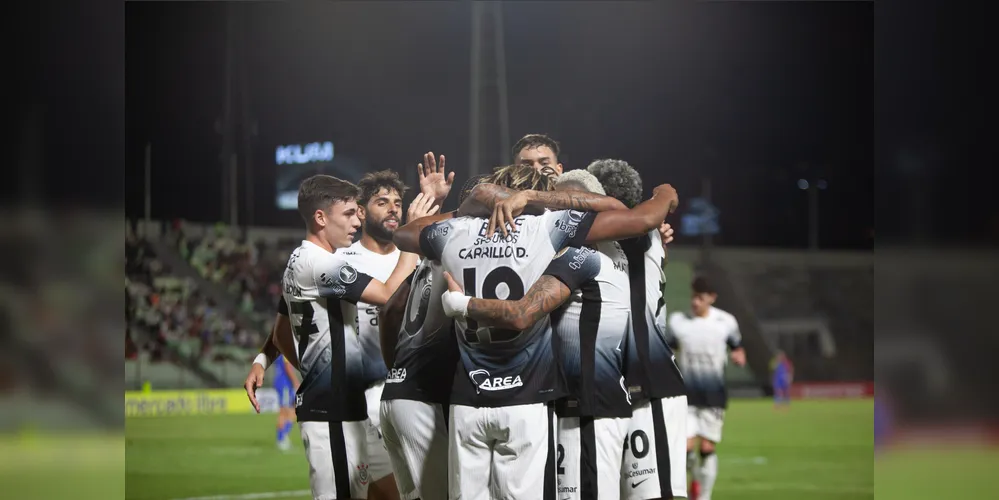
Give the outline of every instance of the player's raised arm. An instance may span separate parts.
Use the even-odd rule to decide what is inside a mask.
[[[660,227],[667,215],[675,210],[678,204],[678,196],[674,188],[668,184],[664,184],[655,188],[652,198],[641,203],[631,209],[607,211],[597,214],[585,238],[585,243],[594,243],[602,241],[611,241],[641,236],[652,230]]]
[[[386,366],[390,368],[394,365],[395,352],[399,334],[403,323],[407,300],[410,293],[413,276],[413,274],[400,286],[382,308],[380,308],[378,323],[380,344],[382,356]]]
[[[597,275],[600,270],[600,261],[596,252],[588,248],[570,248],[554,259],[541,278],[533,284],[523,298],[516,300],[482,299],[465,296],[460,286],[449,273],[445,273],[449,289],[442,298],[445,312],[449,317],[462,316],[473,319],[480,323],[505,329],[521,331],[528,329],[563,304],[570,296],[572,291]]]
[[[517,191],[493,184],[484,183],[474,187],[458,211],[459,215],[490,217],[490,223],[486,234],[493,234],[497,229],[507,236],[507,226],[512,227],[513,219],[528,209],[540,210],[545,209],[561,210],[566,209],[597,212],[616,210],[626,210],[626,206],[620,201],[610,197],[583,191],[543,191],[531,190]]]

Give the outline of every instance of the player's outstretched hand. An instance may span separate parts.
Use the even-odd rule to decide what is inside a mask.
[[[411,203],[408,209],[407,216],[407,223],[426,216],[433,215],[440,209],[439,205],[433,205],[435,199],[420,192]]]
[[[424,155],[424,162],[418,165],[418,172],[420,188],[421,192],[428,196],[431,196],[433,201],[438,204],[442,203],[449,193],[453,185],[455,174],[454,170],[449,174],[445,174],[445,155],[440,155],[439,162],[435,160],[433,152],[429,152]]]
[[[263,385],[265,371],[262,365],[257,363],[253,363],[250,371],[244,385],[249,401],[257,413],[260,413],[260,406],[255,394],[257,389]]]
[[[495,231],[501,231],[506,238],[508,235],[507,228],[509,225],[510,231],[514,231],[514,219],[521,214],[529,201],[528,194],[524,191],[520,191],[504,200],[496,201],[487,230],[487,235],[492,236]]]
[[[653,191],[653,197],[664,196],[671,200],[668,212],[673,213],[677,208],[679,199],[676,190],[669,184],[663,184],[656,187]]]
[[[462,288],[453,278],[448,272],[444,272],[444,276],[448,283],[448,290],[442,296],[442,305],[446,315],[453,318],[466,316],[468,304],[471,298],[465,295]]]

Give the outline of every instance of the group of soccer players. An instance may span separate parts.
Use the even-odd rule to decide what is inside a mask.
[[[622,160],[597,160],[586,169],[562,172],[556,143],[544,135],[528,135],[514,147],[514,163],[466,183],[457,212],[437,213],[453,184],[455,173],[445,174],[445,159],[428,153],[419,167],[420,191],[402,219],[406,187],[392,171],[369,173],[357,185],[320,174],[301,183],[298,204],[307,228],[306,240],[289,257],[274,331],[251,368],[245,387],[253,405],[266,368],[280,354],[302,374],[294,405],[310,469],[310,485],[315,499],[592,499],[617,498],[642,499],[687,497],[686,470],[691,467],[700,500],[709,499],[718,467],[713,445],[720,440],[726,397],[722,373],[727,358],[745,363],[735,318],[712,306],[717,295],[704,278],[694,280],[691,310],[666,315],[663,287],[671,227],[663,222],[680,200],[671,185],[657,186],[644,202],[639,174]],[[671,347],[678,347],[686,380],[678,370]]]

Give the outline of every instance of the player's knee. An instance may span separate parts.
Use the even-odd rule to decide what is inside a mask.
[[[715,443],[706,440],[702,440],[700,447],[700,455],[702,459],[715,453]]]

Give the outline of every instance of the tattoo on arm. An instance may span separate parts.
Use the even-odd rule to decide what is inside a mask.
[[[536,199],[537,201],[533,204],[541,208],[586,211],[596,211],[595,208],[605,197],[592,193],[577,191],[553,191],[549,192],[538,192]]]
[[[540,278],[531,288],[525,296],[517,301],[473,298],[469,301],[467,316],[480,322],[508,329],[523,330],[531,326],[564,303],[572,293],[564,283],[554,277],[545,275]]]
[[[458,215],[463,216],[487,216],[491,214],[497,202],[505,200],[512,196],[516,191],[494,184],[486,184],[477,184],[459,208]]]

